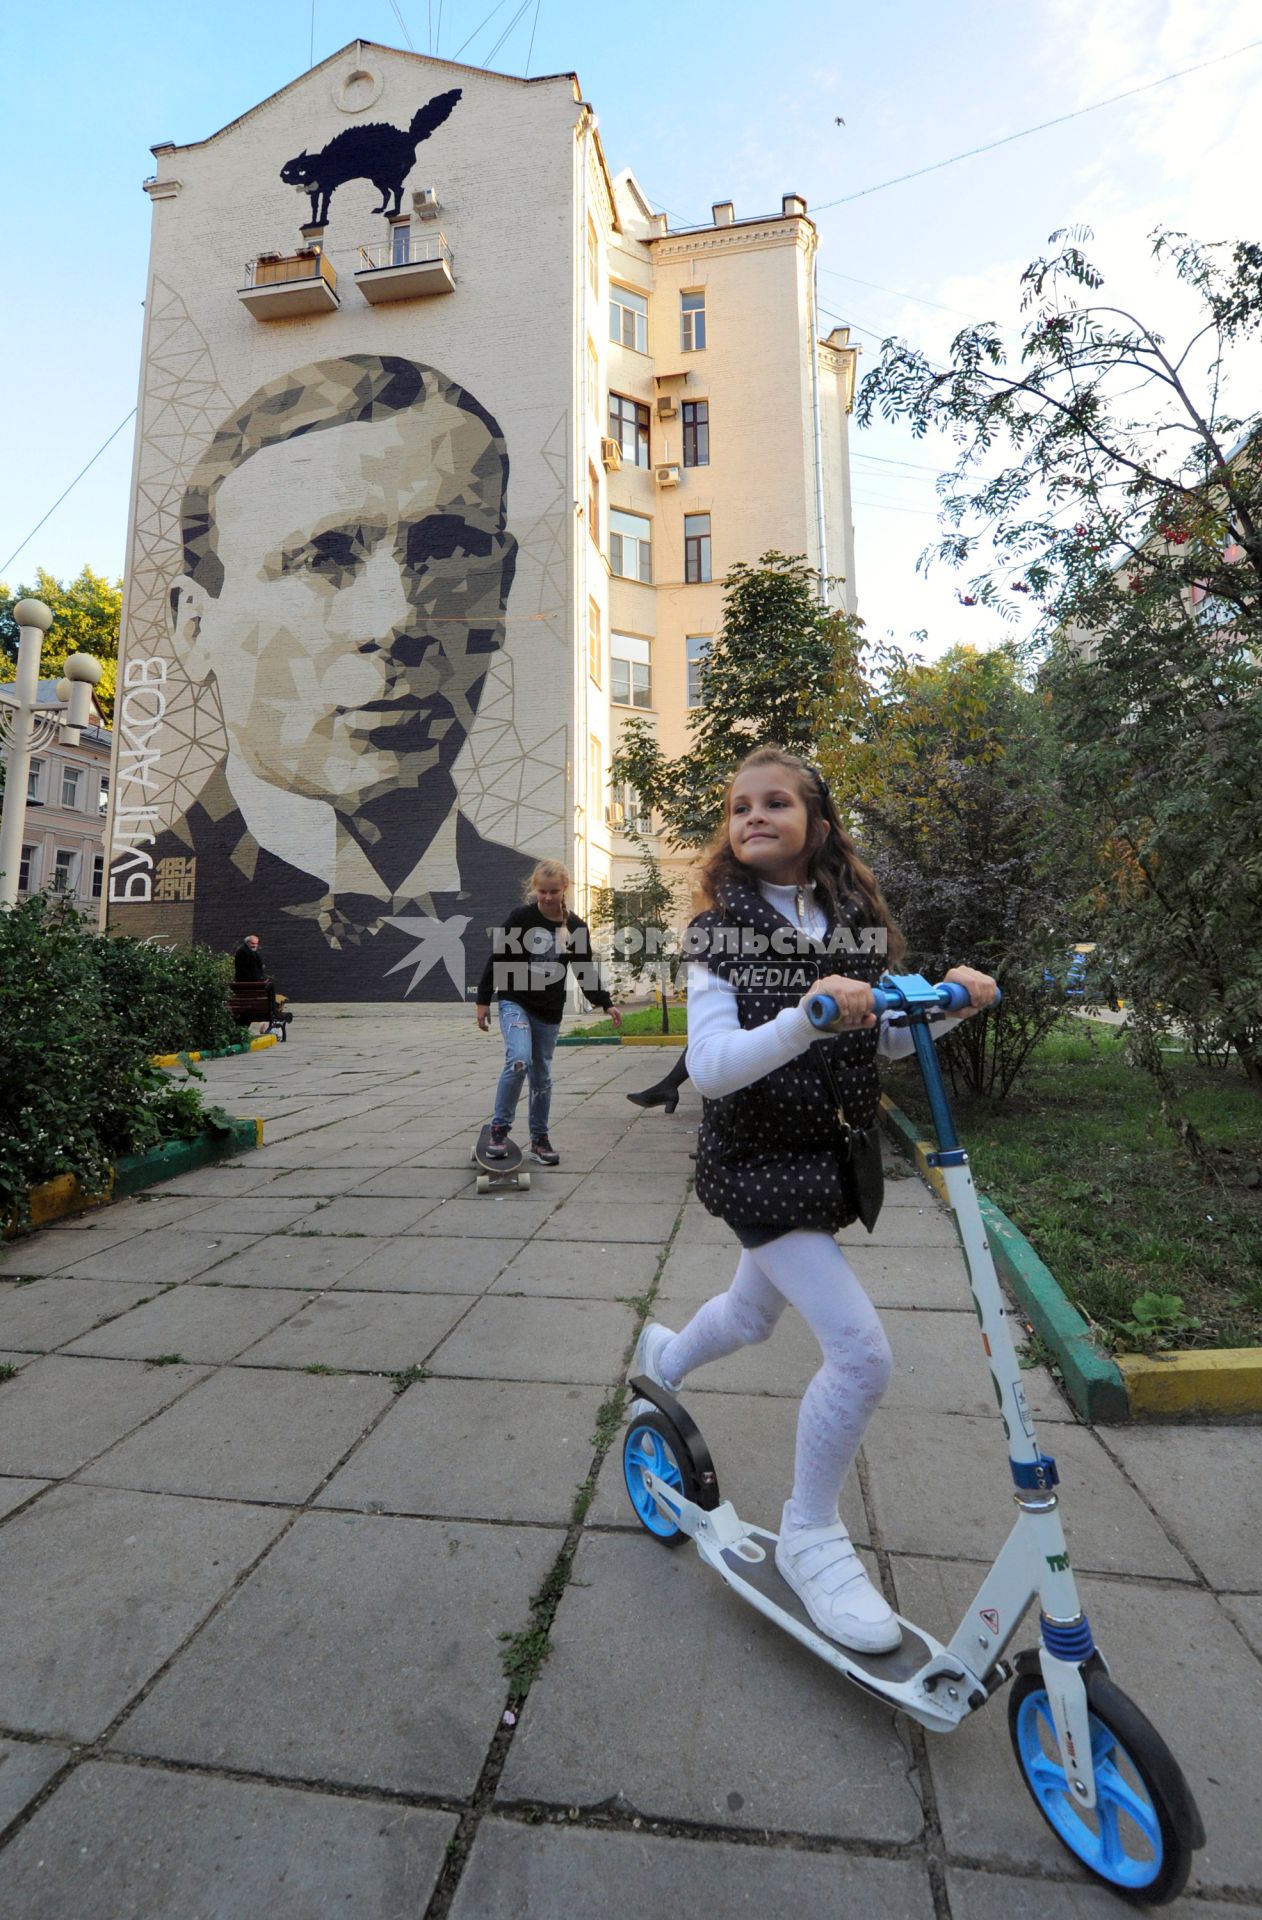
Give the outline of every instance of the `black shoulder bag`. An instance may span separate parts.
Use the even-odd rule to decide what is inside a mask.
[[[843,1187],[853,1211],[869,1233],[873,1232],[883,1204],[884,1182],[881,1146],[877,1125],[865,1129],[853,1127],[847,1119],[842,1098],[826,1055],[820,1050],[814,1053],[835,1108],[842,1139],[839,1148],[839,1167]]]

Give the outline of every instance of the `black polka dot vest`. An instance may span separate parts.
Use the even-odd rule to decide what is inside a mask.
[[[838,1168],[842,1140],[833,1096],[815,1056],[824,1052],[851,1126],[866,1129],[876,1124],[879,1104],[876,1028],[821,1039],[792,1061],[728,1096],[705,1100],[698,1144],[696,1189],[704,1206],[731,1226],[748,1245],[797,1228],[838,1229],[856,1218]],[[696,917],[689,929],[687,952],[734,987],[741,1028],[757,1028],[800,1000],[815,980],[833,972],[877,984],[884,967],[883,956],[862,944],[867,915],[858,902],[850,902],[819,941],[802,934],[757,891],[730,885],[717,907]]]

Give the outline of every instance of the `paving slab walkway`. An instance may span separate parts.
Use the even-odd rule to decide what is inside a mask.
[[[690,1194],[699,1101],[689,1088],[674,1116],[634,1109],[624,1094],[655,1075],[658,1056],[603,1048],[557,1054],[554,1132],[562,1167],[535,1173],[530,1193],[475,1197],[468,1157],[498,1070],[498,1046],[457,1011],[303,1009],[285,1047],[205,1065],[211,1094],[235,1112],[265,1116],[265,1147],[0,1251],[0,1619],[0,1914],[30,1920],[323,1920],[589,1920],[589,1916],[871,1916],[871,1920],[1101,1920],[1124,1905],[1087,1884],[1035,1814],[1012,1760],[1002,1698],[949,1739],[932,1739],[836,1679],[709,1577],[690,1550],[665,1552],[635,1526],[621,1483],[617,1391],[645,1313],[677,1323],[728,1279],[733,1243]],[[1179,1752],[1210,1834],[1177,1912],[1204,1920],[1262,1913],[1262,1430],[1248,1426],[1089,1431],[1035,1366],[1025,1376],[1044,1448],[1059,1457],[1070,1546],[1109,1663]],[[894,1180],[877,1234],[842,1239],[883,1314],[896,1375],[842,1504],[855,1539],[902,1609],[948,1638],[1011,1522],[1005,1455],[951,1221],[914,1176]],[[796,1403],[817,1362],[809,1334],[788,1315],[771,1342],[710,1368],[687,1397],[741,1513],[773,1525],[791,1477]]]

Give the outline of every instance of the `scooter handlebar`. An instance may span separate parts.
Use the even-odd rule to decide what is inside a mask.
[[[807,1013],[812,1025],[821,1030],[828,1030],[837,1020],[839,1010],[836,1002],[829,994],[818,994],[807,1003]],[[934,989],[940,1008],[947,1013],[962,1011],[971,1002],[967,990],[958,982],[942,982]],[[878,1017],[889,1011],[897,1010],[903,1003],[899,993],[876,987],[872,990],[872,1010]],[[995,1005],[1000,1000],[997,993]]]

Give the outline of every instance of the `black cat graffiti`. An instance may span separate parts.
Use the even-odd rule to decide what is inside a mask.
[[[304,151],[281,167],[282,182],[307,189],[311,204],[311,224],[320,225],[327,223],[331,197],[336,188],[356,179],[368,179],[383,197],[375,213],[399,213],[404,180],[414,163],[417,147],[446,121],[463,95],[461,89],[454,89],[433,98],[416,112],[406,132],[387,123],[372,123],[346,129],[315,154]]]

